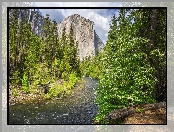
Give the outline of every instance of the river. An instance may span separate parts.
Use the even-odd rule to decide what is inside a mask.
[[[95,89],[98,85],[98,81],[94,79],[92,79],[88,77],[84,77],[85,82],[83,85],[84,89],[77,86],[69,97],[65,97],[61,99],[52,100],[48,100],[42,103],[37,103],[37,101],[27,104],[18,104],[9,106],[9,124],[92,124],[95,116],[97,114],[98,108],[96,104],[94,103],[95,95]]]

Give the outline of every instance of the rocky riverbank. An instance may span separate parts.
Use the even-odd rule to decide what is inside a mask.
[[[9,89],[9,104],[12,105],[22,103],[26,103],[36,101],[34,100],[41,101],[45,99],[44,97],[44,94],[39,91],[38,91],[31,93],[27,93],[23,90],[22,90],[19,88],[15,89]]]

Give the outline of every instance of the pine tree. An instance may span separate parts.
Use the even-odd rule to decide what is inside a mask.
[[[18,10],[10,10],[11,14],[10,12],[9,25],[9,60],[10,58],[9,62],[10,74],[11,76],[13,72],[16,71],[16,62],[17,54],[15,53],[17,53],[16,49],[17,50],[16,46],[17,44],[17,39],[16,41],[17,36],[18,22],[17,15],[18,17]]]
[[[79,59],[78,55],[77,44],[76,46],[74,40],[73,35],[73,31],[72,24],[70,28],[69,38],[69,42],[70,52],[69,51],[70,59],[69,61],[70,65],[71,66],[73,71],[79,72]]]
[[[25,63],[25,59],[27,55],[27,53],[29,46],[29,39],[32,34],[31,33],[31,28],[29,23],[28,22],[28,18],[23,18],[18,20],[19,15],[22,10],[20,9],[12,9],[10,15],[10,20],[9,24],[10,32],[9,41],[10,53],[9,53],[11,57],[10,60],[12,60],[13,65],[12,68],[15,72],[19,72],[20,70],[20,74],[18,74],[19,76],[15,79],[20,78],[22,78],[24,72],[27,70],[28,64]]]

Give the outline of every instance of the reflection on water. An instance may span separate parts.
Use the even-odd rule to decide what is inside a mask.
[[[96,80],[85,77],[84,90],[79,87],[75,88],[71,96],[62,99],[58,99],[53,101],[46,101],[43,103],[39,103],[35,102],[28,104],[23,104],[13,105],[9,107],[9,123],[12,124],[92,124],[94,118],[97,112],[97,105],[93,102],[95,98],[94,91],[98,84],[98,81]]]

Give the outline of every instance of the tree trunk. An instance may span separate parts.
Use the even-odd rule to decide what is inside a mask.
[[[158,45],[156,41],[157,38],[156,33],[157,27],[158,23],[157,25],[158,19],[158,9],[153,9],[152,11],[151,22],[152,38],[151,37],[152,41],[151,39],[153,46],[154,44],[154,49],[159,49]],[[160,98],[162,93],[161,88],[161,84],[160,86],[161,80],[160,74],[159,63],[159,57],[158,57],[156,58],[155,58],[154,62],[155,68],[157,71],[156,76],[158,80],[157,84],[156,85],[156,101],[158,102],[162,101]]]

